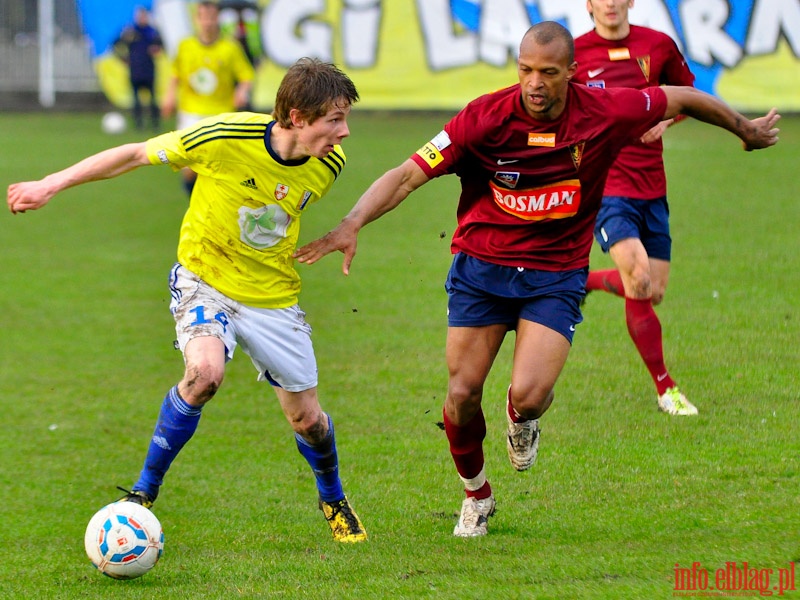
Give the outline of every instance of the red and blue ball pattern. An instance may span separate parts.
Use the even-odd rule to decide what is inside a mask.
[[[163,553],[164,536],[160,523],[153,513],[138,504],[127,502],[117,502],[102,508],[90,521],[86,531],[85,540],[86,551],[94,566],[107,576],[118,579],[131,579],[141,576],[154,566]]]

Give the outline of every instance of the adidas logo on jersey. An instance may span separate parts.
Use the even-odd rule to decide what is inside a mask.
[[[257,190],[258,190],[256,183],[254,178],[250,178],[241,182],[240,185],[241,185],[250,189]]]

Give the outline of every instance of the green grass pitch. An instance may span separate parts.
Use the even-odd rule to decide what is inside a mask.
[[[257,382],[249,359],[238,353],[216,398],[206,407],[198,432],[171,469],[155,510],[165,529],[165,556],[150,574],[128,583],[104,578],[92,568],[83,551],[83,529],[94,512],[137,478],[163,395],[183,373],[168,307],[167,273],[174,260],[179,223],[187,203],[177,173],[154,167],[66,191],[42,211],[0,218],[0,598],[314,599],[669,598],[675,590],[675,570],[698,563],[712,575],[731,561],[776,573],[800,558],[800,434],[800,294],[799,119],[786,117],[779,146],[747,155],[732,134],[690,121],[668,130],[666,144],[674,249],[671,282],[660,315],[670,371],[701,412],[697,418],[673,418],[657,412],[653,385],[626,332],[622,300],[599,292],[590,297],[552,407],[543,419],[539,461],[529,473],[513,472],[505,454],[503,406],[513,335],[502,350],[485,390],[487,472],[499,504],[487,538],[464,540],[451,536],[463,494],[438,423],[446,385],[444,288],[458,189],[456,177],[433,181],[410,197],[400,208],[363,230],[350,277],[341,275],[341,254],[299,268],[305,284],[300,301],[312,325],[320,369],[320,399],[335,419],[344,487],[371,536],[365,545],[335,545],[318,509],[312,475],[299,454],[271,389]],[[447,116],[364,114],[353,112],[347,167],[329,196],[304,216],[303,242],[333,228],[374,178],[403,160],[439,131]],[[100,115],[4,114],[0,116],[0,183],[34,179],[111,145],[139,139],[134,131],[113,138],[100,133]],[[608,258],[595,251],[593,266],[609,266]]]

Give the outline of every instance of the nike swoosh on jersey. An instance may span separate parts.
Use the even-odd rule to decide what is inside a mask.
[[[604,72],[605,69],[601,67],[601,68],[593,70],[588,70],[587,74],[589,78],[593,78],[599,75]]]
[[[504,165],[515,163],[519,161],[519,159],[505,160],[501,159],[497,159],[497,165],[501,166]]]

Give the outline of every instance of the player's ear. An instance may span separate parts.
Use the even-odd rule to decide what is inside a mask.
[[[572,78],[577,70],[578,64],[576,61],[574,61],[568,66],[567,71],[566,79],[569,80]]]
[[[305,116],[301,110],[296,108],[292,108],[289,112],[290,119],[293,127],[301,127],[306,124],[306,120]]]

